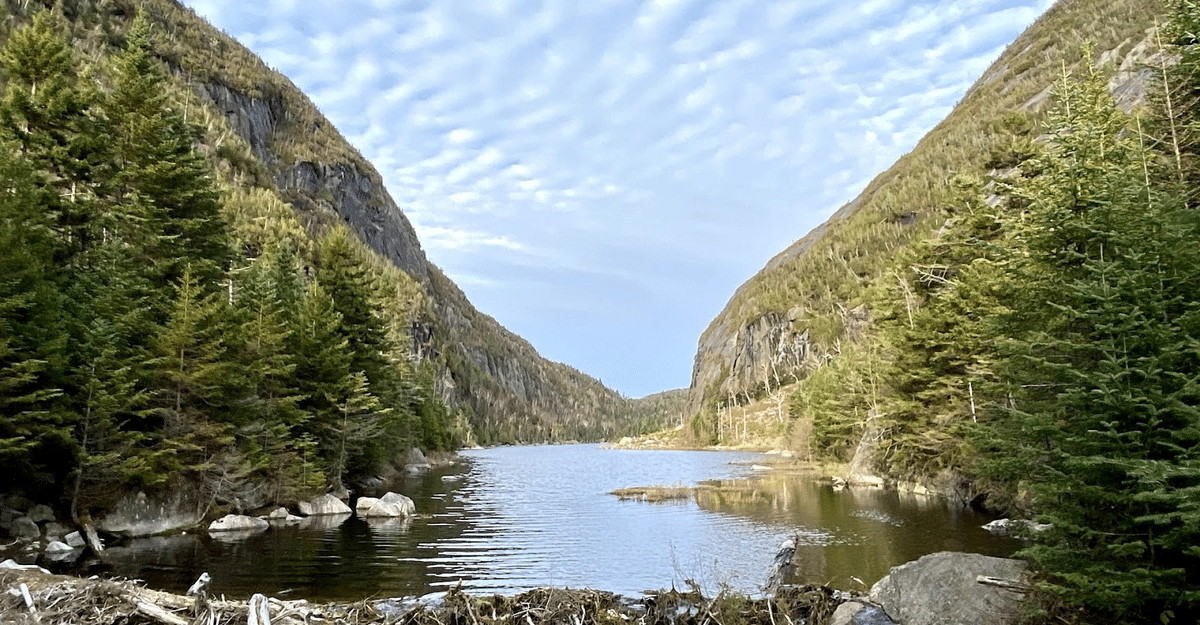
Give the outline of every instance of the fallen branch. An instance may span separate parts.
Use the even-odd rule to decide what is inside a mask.
[[[1032,586],[1024,583],[1000,578],[979,575],[976,579],[977,583],[984,585],[996,587],[1016,592],[1027,593],[1033,590]]]
[[[154,604],[144,601],[140,601],[136,603],[136,609],[138,613],[158,621],[166,625],[191,625],[188,621],[173,614]]]

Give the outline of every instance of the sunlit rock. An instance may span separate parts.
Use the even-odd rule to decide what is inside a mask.
[[[307,502],[303,501],[298,504],[300,514],[304,516],[316,516],[348,514],[352,512],[350,508],[344,502],[330,494],[326,494]]]

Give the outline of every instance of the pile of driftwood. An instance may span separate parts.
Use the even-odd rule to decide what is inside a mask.
[[[310,604],[305,601],[285,601],[256,595],[249,601],[232,601],[213,599],[202,593],[189,597],[151,590],[136,582],[94,578],[84,579],[50,574],[35,570],[0,570],[0,623],[19,625],[313,625],[321,623],[350,625],[384,622],[368,603],[342,604]]]
[[[825,623],[841,601],[829,587],[803,586],[784,586],[771,598],[748,598],[742,595],[722,592],[713,598],[706,598],[695,588],[686,592],[676,590],[647,592],[641,598],[633,599],[602,591],[549,588],[539,588],[514,596],[473,597],[457,588],[450,590],[436,605],[417,604],[395,611],[377,603],[398,625],[799,625]]]
[[[724,592],[707,599],[696,589],[684,592],[674,590],[653,592],[632,600],[603,591],[539,588],[514,596],[475,597],[455,587],[436,601],[414,602],[387,601],[319,604],[254,596],[248,601],[231,601],[208,596],[206,575],[184,596],[151,590],[136,582],[52,575],[34,568],[21,570],[0,570],[0,623],[19,625],[450,625],[799,625],[824,623],[840,602],[827,587],[781,587],[772,598],[751,598]]]

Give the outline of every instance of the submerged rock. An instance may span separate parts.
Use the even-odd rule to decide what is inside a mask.
[[[1003,625],[1015,622],[1023,594],[1014,590],[978,583],[977,578],[983,576],[1011,581],[1018,585],[1025,571],[1026,563],[1017,560],[954,552],[939,552],[893,568],[888,575],[871,587],[870,600],[882,607],[890,618],[901,624],[946,625],[969,623],[976,625]]]
[[[344,502],[330,494],[327,494],[307,502],[301,501],[298,506],[300,514],[304,516],[316,516],[348,514],[352,512],[350,508]]]
[[[1014,532],[1040,532],[1048,530],[1052,527],[1051,524],[1036,523],[1029,520],[1002,518],[990,522],[981,526],[985,530],[999,534],[1006,534]]]

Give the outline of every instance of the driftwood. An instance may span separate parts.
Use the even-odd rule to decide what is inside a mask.
[[[976,576],[976,582],[980,584],[990,586],[1021,593],[1029,593],[1034,589],[1031,585],[1016,581],[981,575]]]
[[[136,601],[136,611],[141,614],[151,618],[165,625],[191,625],[188,621],[171,613],[156,605],[145,601]]]
[[[192,597],[156,591],[133,581],[71,578],[30,570],[0,570],[0,623],[7,625],[709,625],[794,625],[824,622],[842,600],[828,587],[806,586],[780,586],[772,597],[749,598],[722,591],[714,598],[705,598],[696,585],[684,593],[676,590],[649,592],[639,598],[626,598],[604,591],[539,588],[514,596],[472,596],[455,587],[436,600],[384,600],[372,602],[313,604],[256,595],[246,602],[211,598],[205,580],[197,580]],[[23,598],[22,584],[29,598]]]

